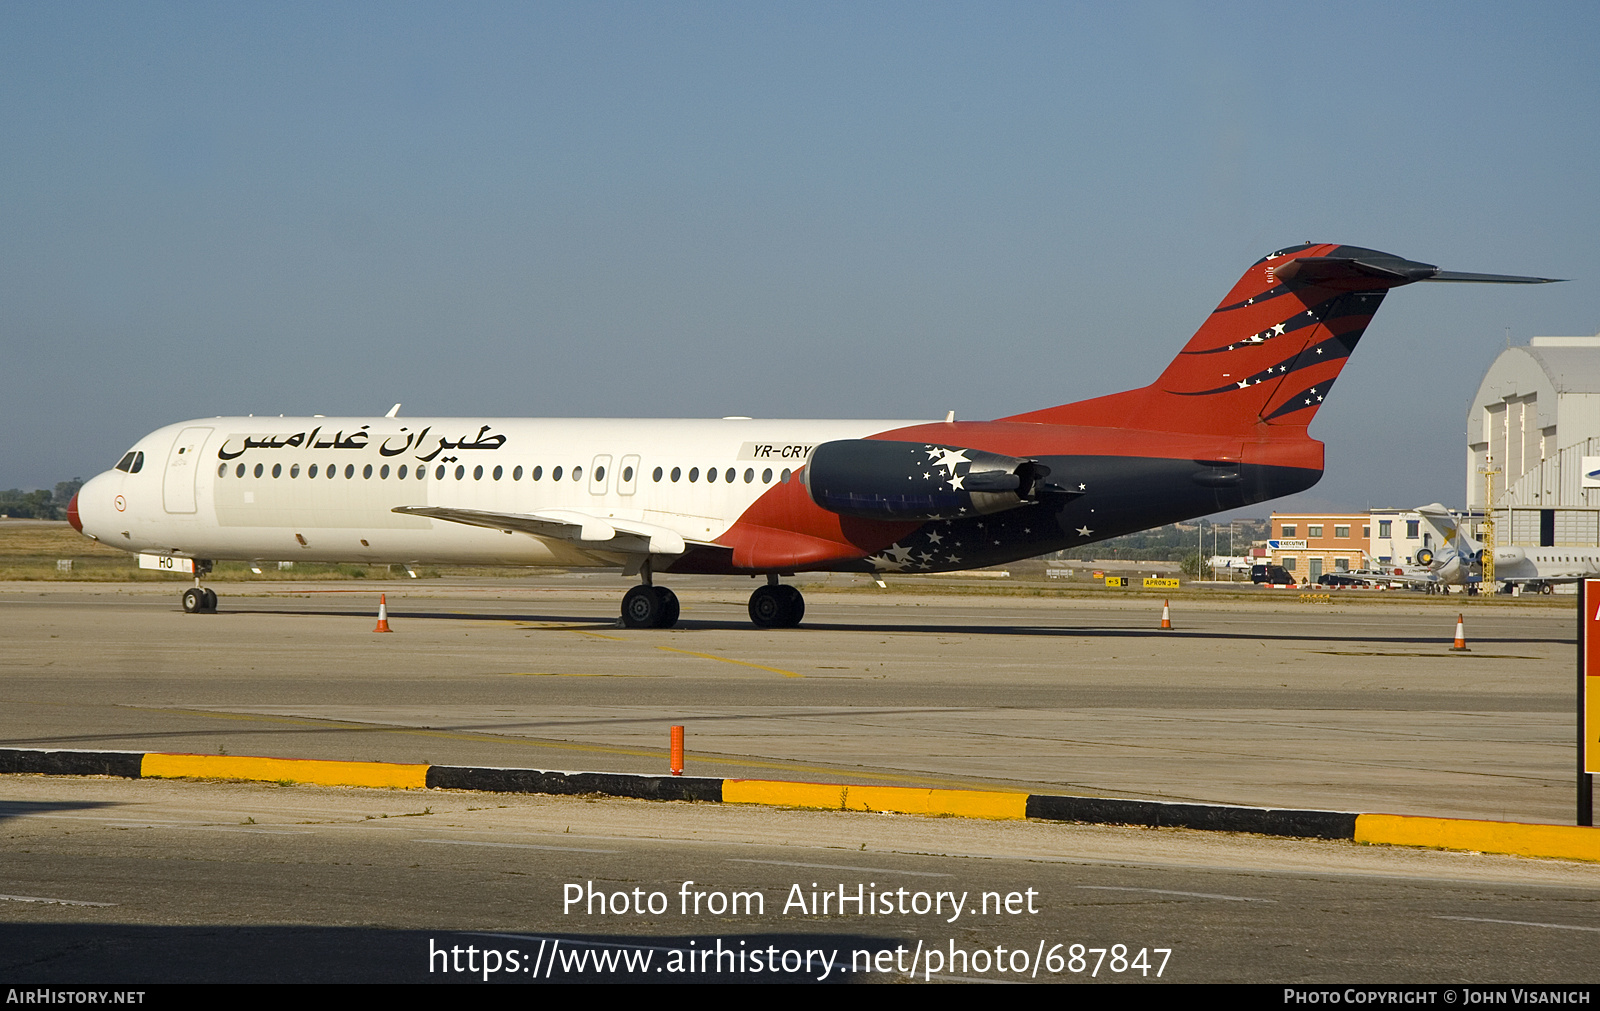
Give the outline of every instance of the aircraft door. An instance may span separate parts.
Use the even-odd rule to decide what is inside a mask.
[[[611,475],[610,473],[612,456],[608,455],[598,455],[593,459],[590,474],[589,492],[595,495],[602,495],[606,492]]]
[[[640,458],[636,453],[621,457],[621,470],[618,476],[617,492],[621,495],[631,495],[635,493],[637,483]]]
[[[181,430],[171,448],[163,480],[164,511],[175,514],[191,514],[196,512],[196,484],[199,472],[201,450],[212,429],[208,427],[192,427]]]

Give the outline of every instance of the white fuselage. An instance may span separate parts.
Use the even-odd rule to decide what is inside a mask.
[[[702,543],[718,538],[764,493],[792,476],[816,445],[927,422],[907,421],[221,417],[173,424],[146,435],[129,452],[144,454],[137,474],[114,469],[93,477],[78,493],[78,514],[84,534],[128,551],[213,559],[583,566],[619,564],[612,554],[585,550],[567,541],[394,513],[396,507],[434,506],[518,514],[558,509],[649,523]]]

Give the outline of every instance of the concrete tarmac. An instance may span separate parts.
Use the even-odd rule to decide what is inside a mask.
[[[619,578],[431,582],[221,585],[221,613],[189,616],[177,608],[178,586],[22,584],[0,585],[0,744],[663,773],[669,726],[687,726],[690,775],[957,786],[1236,804],[1570,823],[1573,810],[1573,616],[1567,608],[1467,602],[1470,653],[1449,651],[1456,611],[1400,594],[1322,602],[1264,593],[1259,601],[1178,600],[1174,631],[1159,630],[1159,600],[1103,594],[1081,599],[811,592],[804,627],[759,631],[744,615],[749,579],[677,580],[684,620],[672,631],[615,628]],[[373,634],[377,592],[388,591],[392,635]]]
[[[1573,615],[1564,607],[1471,603],[1468,654],[1449,652],[1456,611],[1404,596],[1356,600],[1177,601],[1172,632],[1158,629],[1159,601],[1104,595],[1076,600],[883,593],[810,593],[805,627],[758,631],[744,617],[749,580],[676,580],[685,620],[671,632],[614,628],[621,580],[552,578],[387,584],[220,584],[221,614],[183,615],[174,585],[7,584],[0,594],[0,744],[662,773],[670,724],[688,726],[690,774],[949,786],[1570,823],[1573,808]],[[1177,831],[467,793],[0,776],[0,978],[17,984],[202,980],[467,980],[429,957],[430,947],[520,952],[523,981],[534,951],[654,951],[651,978],[902,980],[916,958],[919,978],[1438,983],[1593,981],[1600,966],[1600,874],[1589,864]],[[662,960],[720,942],[728,949],[843,953],[792,972],[673,974]],[[990,893],[1038,911],[933,916],[897,908],[920,892]],[[807,897],[815,891],[895,891],[893,914],[786,911],[796,884]],[[580,913],[562,906],[568,885],[661,896],[668,912]],[[683,888],[762,894],[760,914],[680,913]],[[1145,951],[1149,969],[1071,967],[1071,945]],[[564,964],[550,979],[641,978]],[[379,590],[388,592],[393,635],[372,633]]]
[[[983,981],[1369,983],[1593,983],[1600,969],[1600,879],[1594,865],[1214,833],[614,800],[239,784],[14,776],[0,785],[0,980],[12,983],[227,981],[477,982],[464,949],[500,951],[498,982],[534,982],[534,952],[560,941],[568,962],[557,959],[551,980],[768,981],[776,975],[729,956],[719,971],[673,972],[671,954],[697,950],[826,952],[807,967],[775,978],[888,982],[951,978]],[[580,952],[653,952],[649,968],[578,969]],[[462,948],[461,969],[429,951]]]

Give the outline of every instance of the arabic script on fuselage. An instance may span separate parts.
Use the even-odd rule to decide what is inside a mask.
[[[414,434],[403,426],[397,434],[384,437],[377,448],[380,455],[387,458],[411,453],[418,461],[431,462],[439,457],[442,462],[456,458],[439,456],[447,451],[498,450],[508,441],[505,435],[491,432],[491,425],[482,425],[475,436],[464,435],[454,440],[444,436],[430,437],[431,425]],[[233,450],[234,438],[229,438],[218,449],[218,459],[234,460],[253,450],[311,449],[320,450],[364,450],[371,446],[370,425],[363,425],[358,429],[348,434],[342,429],[325,437],[321,426],[307,432],[241,437],[242,445]]]

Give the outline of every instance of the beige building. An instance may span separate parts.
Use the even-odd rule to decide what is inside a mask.
[[[1371,537],[1371,521],[1368,514],[1274,514],[1270,517],[1271,531],[1268,545],[1273,563],[1281,566],[1299,581],[1314,581],[1326,572],[1345,571],[1367,567],[1367,547]]]

